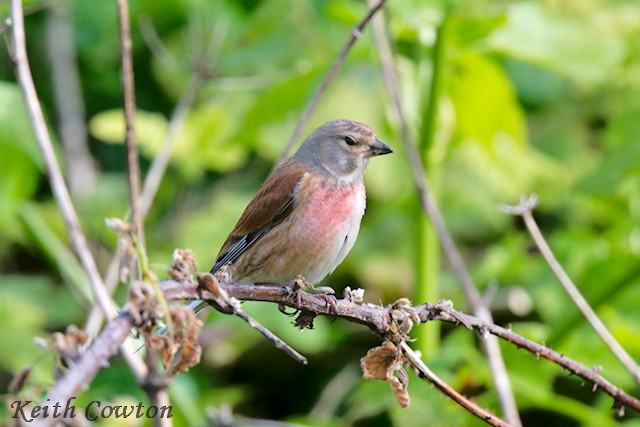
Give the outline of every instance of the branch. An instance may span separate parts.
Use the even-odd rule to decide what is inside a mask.
[[[327,300],[322,296],[303,293],[293,293],[291,286],[273,285],[249,285],[234,283],[220,283],[219,286],[231,297],[243,300],[271,302],[297,309],[309,316],[328,315],[364,325],[383,337],[388,333],[391,320],[388,307],[377,306],[369,304],[361,305],[346,298],[336,300],[334,304],[327,304]],[[600,388],[615,399],[614,408],[625,406],[640,412],[640,401],[606,380],[593,369],[588,368],[583,365],[544,346],[529,340],[507,329],[473,316],[462,313],[453,309],[450,302],[427,303],[413,307],[422,322],[436,320],[463,325],[469,329],[477,329],[486,342],[489,334],[503,339],[529,351],[539,357],[545,358],[561,366],[576,375],[594,384],[594,390]],[[159,286],[168,300],[186,300],[201,299],[215,302],[215,295],[208,291],[200,289],[197,283],[185,283],[171,280],[159,282]]]
[[[537,197],[534,195],[527,197],[522,196],[520,205],[514,206],[501,206],[502,210],[513,215],[521,216],[531,236],[539,250],[567,293],[588,321],[592,327],[623,365],[629,370],[637,384],[640,385],[640,368],[634,360],[625,350],[610,332],[586,300],[558,261],[543,235],[534,218],[532,212],[537,203]]]
[[[278,160],[274,165],[274,169],[286,159],[290,156],[291,152],[296,141],[303,129],[310,116],[316,108],[321,97],[324,93],[342,65],[351,49],[361,35],[365,27],[376,13],[384,6],[386,0],[379,0],[368,12],[365,16],[352,30],[351,35],[344,46],[321,83],[315,92],[312,98],[306,106],[295,128],[293,133]]]
[[[379,14],[374,22],[374,33],[386,87],[399,120],[403,142],[418,191],[422,208],[430,219],[437,232],[441,245],[475,315],[489,323],[493,322],[491,313],[473,282],[461,256],[446,226],[445,222],[436,202],[429,189],[429,185],[417,146],[411,135],[402,104],[397,76],[394,67],[392,54],[384,24],[384,17]],[[508,375],[497,339],[490,337],[482,341],[494,379],[494,383],[505,415],[511,424],[518,426],[522,425]]]
[[[363,324],[384,338],[394,331],[390,308],[368,304],[361,305],[348,298],[336,300],[334,304],[327,304],[327,300],[321,295],[294,292],[291,286],[271,285],[248,285],[233,283],[218,283],[219,287],[230,297],[245,300],[271,302],[295,308],[308,317],[324,314]],[[486,339],[487,333],[492,334],[553,362],[582,378],[594,384],[593,391],[599,388],[614,398],[613,408],[620,410],[628,407],[640,412],[640,401],[600,376],[596,370],[587,367],[546,347],[531,341],[509,330],[455,310],[450,302],[443,301],[435,304],[427,303],[409,308],[419,319],[421,323],[436,320],[465,325],[469,329],[475,329]],[[89,349],[52,388],[42,403],[50,405],[56,402],[65,402],[88,385],[101,367],[106,366],[108,359],[116,352],[118,345],[125,340],[134,323],[132,314],[125,310],[121,315],[111,321]],[[419,361],[406,345],[400,344],[401,350],[416,368],[422,378],[428,379],[438,388],[461,405],[492,425],[508,425],[460,395],[444,383]],[[220,302],[219,295],[203,289],[195,282],[180,282],[169,280],[158,283],[167,299],[178,300],[204,299],[215,304]],[[39,420],[37,425],[48,426],[57,420],[48,418]],[[131,311],[131,305],[124,308]],[[147,312],[154,309],[147,306]],[[473,410],[467,407],[473,405]]]
[[[433,304],[426,303],[416,309],[421,321],[438,320],[458,324],[462,324],[469,329],[474,328],[484,337],[489,333],[510,342],[518,347],[530,351],[537,357],[542,357],[555,363],[574,374],[592,383],[594,392],[598,387],[614,398],[613,409],[620,409],[626,406],[640,412],[640,400],[629,395],[599,375],[597,368],[589,368],[547,347],[529,340],[515,333],[511,330],[484,321],[475,317],[454,310],[450,304],[437,303]]]

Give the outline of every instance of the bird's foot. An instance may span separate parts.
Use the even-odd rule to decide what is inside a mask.
[[[307,294],[314,295],[315,297],[323,300],[329,309],[329,313],[333,314],[337,314],[337,300],[334,295],[335,293],[334,289],[325,286],[319,287],[314,287],[314,285],[306,280],[302,275],[299,275],[294,279],[293,284],[292,297],[294,297],[297,305],[300,306],[302,301],[302,295]]]

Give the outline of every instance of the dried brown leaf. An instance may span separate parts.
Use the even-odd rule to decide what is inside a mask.
[[[410,405],[410,398],[407,391],[408,381],[408,376],[402,365],[406,360],[402,357],[397,348],[392,342],[387,341],[382,345],[374,348],[368,351],[367,355],[361,359],[361,364],[364,378],[388,381],[399,404],[403,409]],[[395,372],[398,376],[393,376]]]
[[[163,318],[163,311],[155,296],[155,293],[152,285],[143,281],[133,281],[129,288],[128,302],[130,307],[129,311],[133,319],[136,326],[149,335],[152,335],[152,329],[159,319]]]
[[[167,368],[168,375],[174,375],[181,371],[188,371],[190,367],[196,365],[200,360],[202,350],[199,344],[195,342],[185,342],[175,354],[173,359]]]
[[[370,349],[367,353],[361,360],[361,365],[364,378],[370,379],[387,380],[393,376],[393,372],[397,369],[398,357],[397,349],[393,343],[387,341],[380,346]]]
[[[298,315],[296,318],[294,323],[295,327],[301,330],[306,329],[314,329],[314,320],[317,314],[307,310],[300,310]]]
[[[186,371],[192,366],[200,362],[201,348],[197,342],[197,337],[203,322],[196,317],[194,313],[186,306],[180,305],[170,307],[171,318],[174,326],[174,331],[172,335],[154,335],[147,340],[147,345],[153,347],[159,354],[168,375],[174,375],[181,371]]]

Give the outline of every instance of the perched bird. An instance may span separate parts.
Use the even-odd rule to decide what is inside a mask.
[[[373,130],[361,123],[349,120],[334,120],[320,126],[308,136],[296,153],[273,172],[250,202],[221,248],[211,273],[215,273],[223,266],[229,266],[233,280],[242,283],[268,283],[279,284],[290,283],[301,274],[310,284],[319,282],[340,264],[354,245],[365,209],[366,200],[363,173],[371,157],[391,153],[391,148],[379,140]]]

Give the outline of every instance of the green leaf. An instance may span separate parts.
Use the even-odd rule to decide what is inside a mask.
[[[538,2],[521,2],[512,4],[509,9],[507,25],[492,34],[489,43],[493,48],[510,56],[534,63],[551,69],[585,87],[591,87],[610,79],[615,67],[621,64],[625,55],[625,49],[622,41],[604,32],[598,30],[592,25],[571,15],[551,11]]]
[[[602,197],[606,197],[611,195],[621,182],[631,174],[636,175],[640,174],[640,144],[635,143],[624,146],[607,155],[590,173],[586,174],[578,184],[577,189],[582,192]]]

